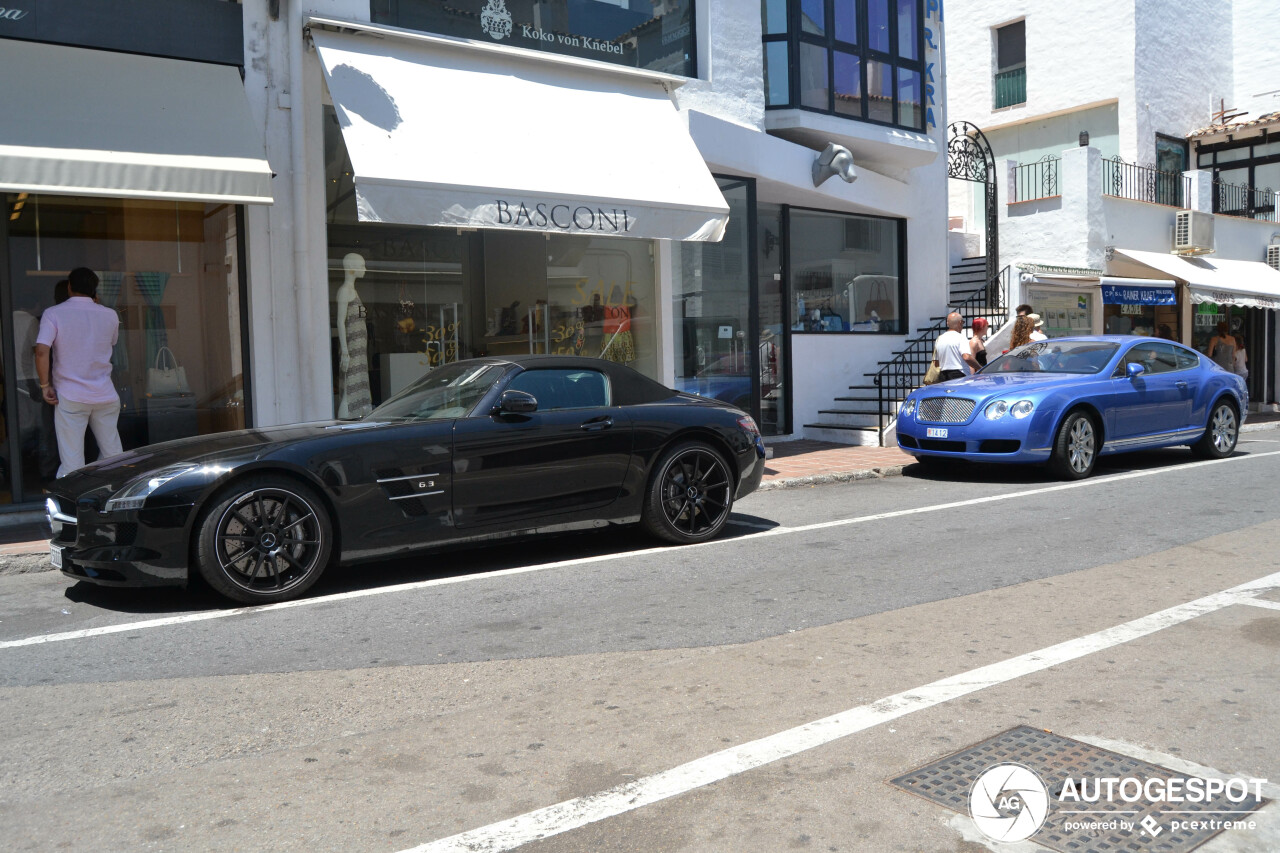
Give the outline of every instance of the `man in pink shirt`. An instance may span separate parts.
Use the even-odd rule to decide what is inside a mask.
[[[86,427],[92,428],[103,460],[123,452],[117,426],[121,401],[111,381],[111,354],[118,337],[119,319],[115,311],[98,304],[95,297],[100,278],[92,270],[80,266],[69,273],[70,298],[66,302],[50,307],[43,312],[35,349],[36,371],[44,400],[55,407],[55,431],[61,463],[56,476],[61,477],[85,465],[84,442]],[[56,350],[56,358],[51,359],[51,350]]]

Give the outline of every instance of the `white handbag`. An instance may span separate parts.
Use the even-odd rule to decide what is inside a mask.
[[[191,393],[188,385],[184,368],[178,364],[174,355],[168,346],[158,349],[154,365],[148,369],[147,382],[147,395],[153,397],[177,396]]]

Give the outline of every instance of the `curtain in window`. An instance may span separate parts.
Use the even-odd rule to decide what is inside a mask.
[[[112,271],[99,271],[100,282],[97,292],[99,303],[115,310],[120,295],[125,273]],[[122,331],[112,353],[111,362],[115,371],[127,371],[129,367],[127,349]]]
[[[134,272],[134,278],[138,289],[148,307],[145,325],[146,335],[146,365],[152,365],[160,348],[168,345],[164,316],[161,307],[164,293],[170,274],[166,272]]]

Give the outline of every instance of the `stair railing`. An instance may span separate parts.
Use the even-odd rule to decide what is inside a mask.
[[[947,329],[945,316],[906,344],[905,348],[879,370],[872,378],[877,388],[878,444],[884,447],[884,435],[889,422],[895,415],[895,409],[906,396],[921,385],[921,381],[933,358],[934,343],[939,335]],[[976,317],[985,317],[997,329],[1008,311],[1010,268],[1006,266],[977,290],[960,303],[948,308],[948,313],[959,312],[964,319],[966,329]]]

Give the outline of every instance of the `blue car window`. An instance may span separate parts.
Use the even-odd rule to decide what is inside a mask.
[[[1142,365],[1147,374],[1157,374],[1175,371],[1179,369],[1175,349],[1172,345],[1161,343],[1144,343],[1133,346],[1126,354],[1124,360],[1125,365],[1137,363]]]

